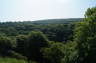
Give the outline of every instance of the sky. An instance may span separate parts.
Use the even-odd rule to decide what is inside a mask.
[[[84,14],[87,9],[87,8],[96,6],[96,0],[0,0],[0,21],[32,21],[36,20],[49,19],[53,19],[68,18],[83,18],[84,16]]]

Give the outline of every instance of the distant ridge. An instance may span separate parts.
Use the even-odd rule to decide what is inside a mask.
[[[0,22],[3,23],[7,23],[5,24],[12,23],[17,23],[21,24],[19,23],[24,24],[63,24],[70,23],[79,22],[83,20],[83,18],[68,18],[64,19],[47,19],[41,20],[29,21],[17,21],[13,22],[9,21],[7,22]]]
[[[50,19],[42,20],[32,21],[32,23],[37,24],[60,24],[61,22],[61,24],[65,23],[69,23],[81,21],[84,19],[82,18],[70,18],[66,19]]]

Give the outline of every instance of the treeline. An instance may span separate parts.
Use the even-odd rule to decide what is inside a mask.
[[[33,31],[27,35],[19,35],[14,38],[5,37],[5,36],[0,37],[0,56],[3,57],[7,57],[21,59],[29,61],[33,62],[32,61],[39,63],[50,63],[48,62],[53,63],[58,63],[64,60],[65,62],[65,55],[67,55],[69,51],[68,50],[69,48],[70,52],[74,53],[72,52],[74,52],[74,49],[76,45],[75,41],[74,43],[72,42],[70,42],[67,44],[68,43],[64,44],[63,42],[59,42],[49,41],[48,39],[42,32],[38,31]],[[75,46],[70,49],[71,45],[72,47],[73,45]]]
[[[37,24],[30,24],[30,22],[28,23],[23,22],[19,23],[15,23],[9,22],[11,23],[1,23],[0,26],[0,35],[5,36],[13,36],[22,35],[26,35],[32,31],[41,31],[42,32],[47,36],[50,41],[59,41],[63,42],[68,40],[71,39],[72,39],[73,32],[74,26],[74,24],[73,23],[63,24],[45,24],[47,25],[39,24],[35,25]]]
[[[0,28],[0,57],[17,58],[15,59],[20,60],[21,58],[22,62],[24,59],[26,63],[26,60],[29,63],[96,63],[96,54],[95,56],[96,50],[96,7],[92,7],[94,8],[88,8],[88,9],[85,13],[85,17],[83,21],[77,23],[57,24],[40,24],[36,25],[32,24],[28,25],[24,24],[18,24],[6,23],[1,23]],[[16,31],[13,31],[14,30]]]

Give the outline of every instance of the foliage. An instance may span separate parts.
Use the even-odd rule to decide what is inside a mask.
[[[96,60],[94,59],[96,56],[94,53],[96,53],[96,49],[95,51],[96,46],[94,45],[96,41],[95,39],[96,31],[96,8],[95,7],[93,8],[89,8],[86,13],[85,15],[86,17],[85,16],[85,21],[80,23],[79,24],[78,28],[77,26],[75,32],[75,37],[74,37],[76,42],[78,43],[78,47],[77,45],[79,52],[79,59],[78,63],[83,63],[81,62],[86,63],[95,63]],[[91,57],[93,59],[88,59]]]
[[[32,31],[28,36],[28,41],[26,45],[27,45],[26,49],[27,47],[27,57],[32,59],[35,60],[40,61],[41,63],[42,59],[41,61],[42,57],[42,53],[40,52],[41,48],[49,46],[48,45],[48,40],[45,35],[41,32],[37,31],[39,32],[35,31]]]
[[[22,54],[22,55],[26,54],[26,48],[27,40],[27,36],[23,35],[20,35],[16,36],[16,51]]]
[[[75,42],[69,41],[65,46],[64,53],[65,55],[63,59],[62,58],[62,63],[76,63],[78,59],[78,50],[76,49],[77,45],[77,43]]]
[[[63,53],[64,48],[64,44],[63,43],[55,42],[57,43],[54,42],[52,43],[51,43],[49,47],[45,48],[42,49],[43,55],[44,59],[45,57],[45,62],[48,63],[61,63],[61,61],[64,56],[64,51]]]
[[[25,60],[20,60],[13,58],[6,58],[8,57],[4,58],[1,57],[0,59],[0,63],[29,63]]]
[[[14,37],[12,36],[22,35],[26,35],[32,31],[40,31],[44,33],[48,38],[50,41],[61,41],[59,42],[63,41],[61,42],[66,41],[72,39],[73,32],[74,26],[73,22],[72,24],[70,23],[64,24],[60,23],[62,24],[36,24],[36,25],[30,22],[7,22],[5,23],[0,23],[0,35],[5,36],[10,36]]]
[[[35,63],[70,63],[96,63],[96,28],[96,7],[92,7],[94,8],[88,8],[88,9],[85,13],[85,17],[83,21],[76,23],[76,21],[77,20],[71,19],[67,19],[65,20],[69,22],[63,22],[63,19],[59,19],[57,20],[53,19],[51,23],[51,21],[52,20],[44,20],[47,22],[40,21],[34,22],[17,22],[13,23],[13,22],[0,23],[0,57],[0,63]],[[53,23],[56,22],[58,23]],[[75,26],[75,31],[74,29]],[[49,24],[50,23],[52,24]]]
[[[7,37],[0,37],[0,52],[1,54],[0,55],[4,55],[4,56],[8,55],[9,50],[12,50],[13,45],[12,44],[11,39]]]

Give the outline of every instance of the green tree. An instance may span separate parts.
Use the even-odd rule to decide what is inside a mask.
[[[96,49],[95,51],[96,46],[94,46],[95,42],[96,42],[95,38],[96,32],[96,7],[93,8],[90,8],[86,11],[85,16],[84,22],[80,22],[76,27],[75,32],[75,37],[74,37],[76,42],[78,43],[78,47],[77,47],[79,50],[79,56],[78,60],[79,58],[78,63],[83,63],[81,62],[86,63],[95,63],[94,57],[95,59],[96,55],[92,53],[95,52],[96,54]],[[90,57],[92,59],[87,59]],[[90,55],[94,55],[95,56],[90,56]],[[92,47],[93,46],[95,47]]]
[[[27,42],[28,37],[25,35],[18,35],[20,36],[16,36],[16,50],[19,54],[20,53],[24,55],[26,55],[26,45],[28,41]]]
[[[35,60],[41,62],[42,62],[42,58],[43,60],[42,55],[42,54],[40,50],[44,47],[47,47],[48,45],[48,40],[45,35],[41,32],[37,31],[32,31],[28,36],[28,41],[26,45],[27,47],[27,51],[26,49],[27,53],[27,57],[30,59]]]
[[[77,63],[78,57],[78,51],[76,47],[77,47],[77,42],[75,42],[69,41],[69,42],[65,44],[64,53],[65,55],[63,59],[62,58],[62,63]]]
[[[46,48],[43,48],[42,50],[43,56],[45,59],[45,63],[61,63],[61,61],[64,57],[64,44],[63,43],[55,42],[57,43],[53,42],[49,44],[51,45],[50,46]]]
[[[7,37],[0,37],[0,55],[3,56],[1,55],[6,56],[8,56],[9,51],[12,50],[12,46],[13,47],[11,39]]]

